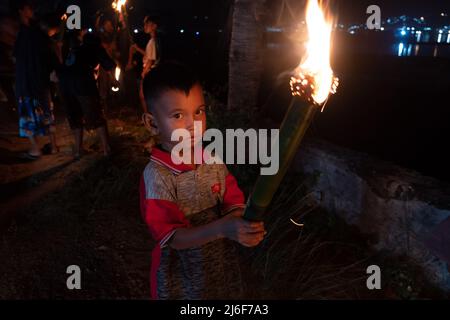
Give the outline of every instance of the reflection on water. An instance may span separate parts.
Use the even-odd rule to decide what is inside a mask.
[[[450,48],[448,45],[432,44],[416,44],[406,43],[400,42],[394,46],[395,53],[396,51],[397,56],[402,57],[421,56],[444,57],[450,57]]]

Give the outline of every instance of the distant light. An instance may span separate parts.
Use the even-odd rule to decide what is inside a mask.
[[[410,29],[414,31],[416,29],[413,27]]]
[[[439,34],[442,34],[443,32],[443,30],[439,30]]]
[[[411,43],[408,47],[407,54],[407,56],[411,56],[412,49],[412,45]]]
[[[355,32],[356,31],[352,30],[351,29],[350,34],[355,34]]]
[[[136,34],[140,31],[138,29],[134,29],[134,33]]]
[[[92,28],[88,28],[88,32],[92,32],[94,30]]]
[[[440,43],[441,43],[442,39],[442,35],[443,37],[442,33],[439,33],[439,34],[437,42]]]
[[[184,29],[182,29],[181,28],[180,33],[184,33]]]
[[[419,18],[423,21],[425,20],[424,17]]]
[[[222,29],[219,29],[218,32],[221,33],[222,33]],[[450,34],[450,31],[449,32]]]
[[[207,20],[210,18],[207,16],[205,16],[204,19]]]
[[[404,44],[402,43],[399,44],[398,52],[398,56],[402,56],[404,49]]]
[[[197,31],[195,34],[198,36],[200,35],[200,32]]]
[[[446,16],[446,13],[441,13],[441,16],[444,16],[442,17]]]
[[[406,35],[406,31],[404,30],[402,30],[401,33],[402,36],[405,36]]]
[[[410,29],[410,27],[407,27],[408,32]]]
[[[380,30],[383,31],[386,29],[383,27],[381,27]]]

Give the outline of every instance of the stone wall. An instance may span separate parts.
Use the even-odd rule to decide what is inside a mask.
[[[300,170],[307,173],[320,172],[316,189],[322,193],[321,205],[329,211],[337,214],[349,224],[357,226],[361,232],[370,236],[376,249],[388,250],[395,255],[407,255],[423,267],[431,282],[450,292],[450,275],[448,267],[450,260],[450,185],[391,164],[376,160],[366,155],[334,146],[322,141],[314,141],[303,145],[294,162],[294,170]]]

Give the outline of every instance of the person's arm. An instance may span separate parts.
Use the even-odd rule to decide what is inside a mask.
[[[242,245],[249,247],[257,246],[263,239],[265,232],[263,222],[253,222],[247,221],[242,218],[243,210],[235,210],[230,214],[220,219],[205,225],[197,227],[185,228],[180,228],[175,231],[168,243],[174,249],[179,250],[197,247],[218,239],[227,238],[238,242]]]
[[[200,246],[209,242],[225,237],[238,242],[246,246],[255,246],[261,241],[264,235],[264,226],[262,222],[250,222],[242,219],[242,210],[235,210],[230,214],[211,223],[202,226],[192,227],[183,213],[176,204],[172,196],[173,192],[168,181],[158,174],[154,168],[147,168],[141,181],[140,193],[141,195],[141,209],[142,215],[155,241],[157,241],[162,248],[168,245],[174,249],[179,250]]]
[[[142,79],[146,76],[153,66],[155,62],[155,60],[148,60],[145,64],[141,75]]]
[[[223,197],[223,201],[221,205],[221,210],[224,215],[236,209],[240,209],[245,208],[245,198],[243,193],[239,187],[237,182],[235,178],[231,173],[226,170],[227,173],[225,179],[225,189]]]
[[[144,79],[146,75],[151,69],[154,65],[156,61],[156,46],[155,39],[151,39],[146,49],[144,57],[144,65],[143,70],[141,75]]]
[[[141,49],[137,44],[133,44],[135,45],[131,46],[134,50],[141,54],[145,56],[145,50]]]
[[[100,24],[100,20],[103,15],[102,13],[98,11],[96,14],[97,15],[96,17],[95,26],[95,30],[98,32],[99,31],[101,27]]]

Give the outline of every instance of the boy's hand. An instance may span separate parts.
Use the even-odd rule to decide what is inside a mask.
[[[249,247],[253,247],[259,244],[263,239],[266,233],[263,222],[252,222],[242,219],[243,209],[239,209],[233,211],[229,214],[222,218],[222,230],[225,237],[238,242],[242,245]]]

